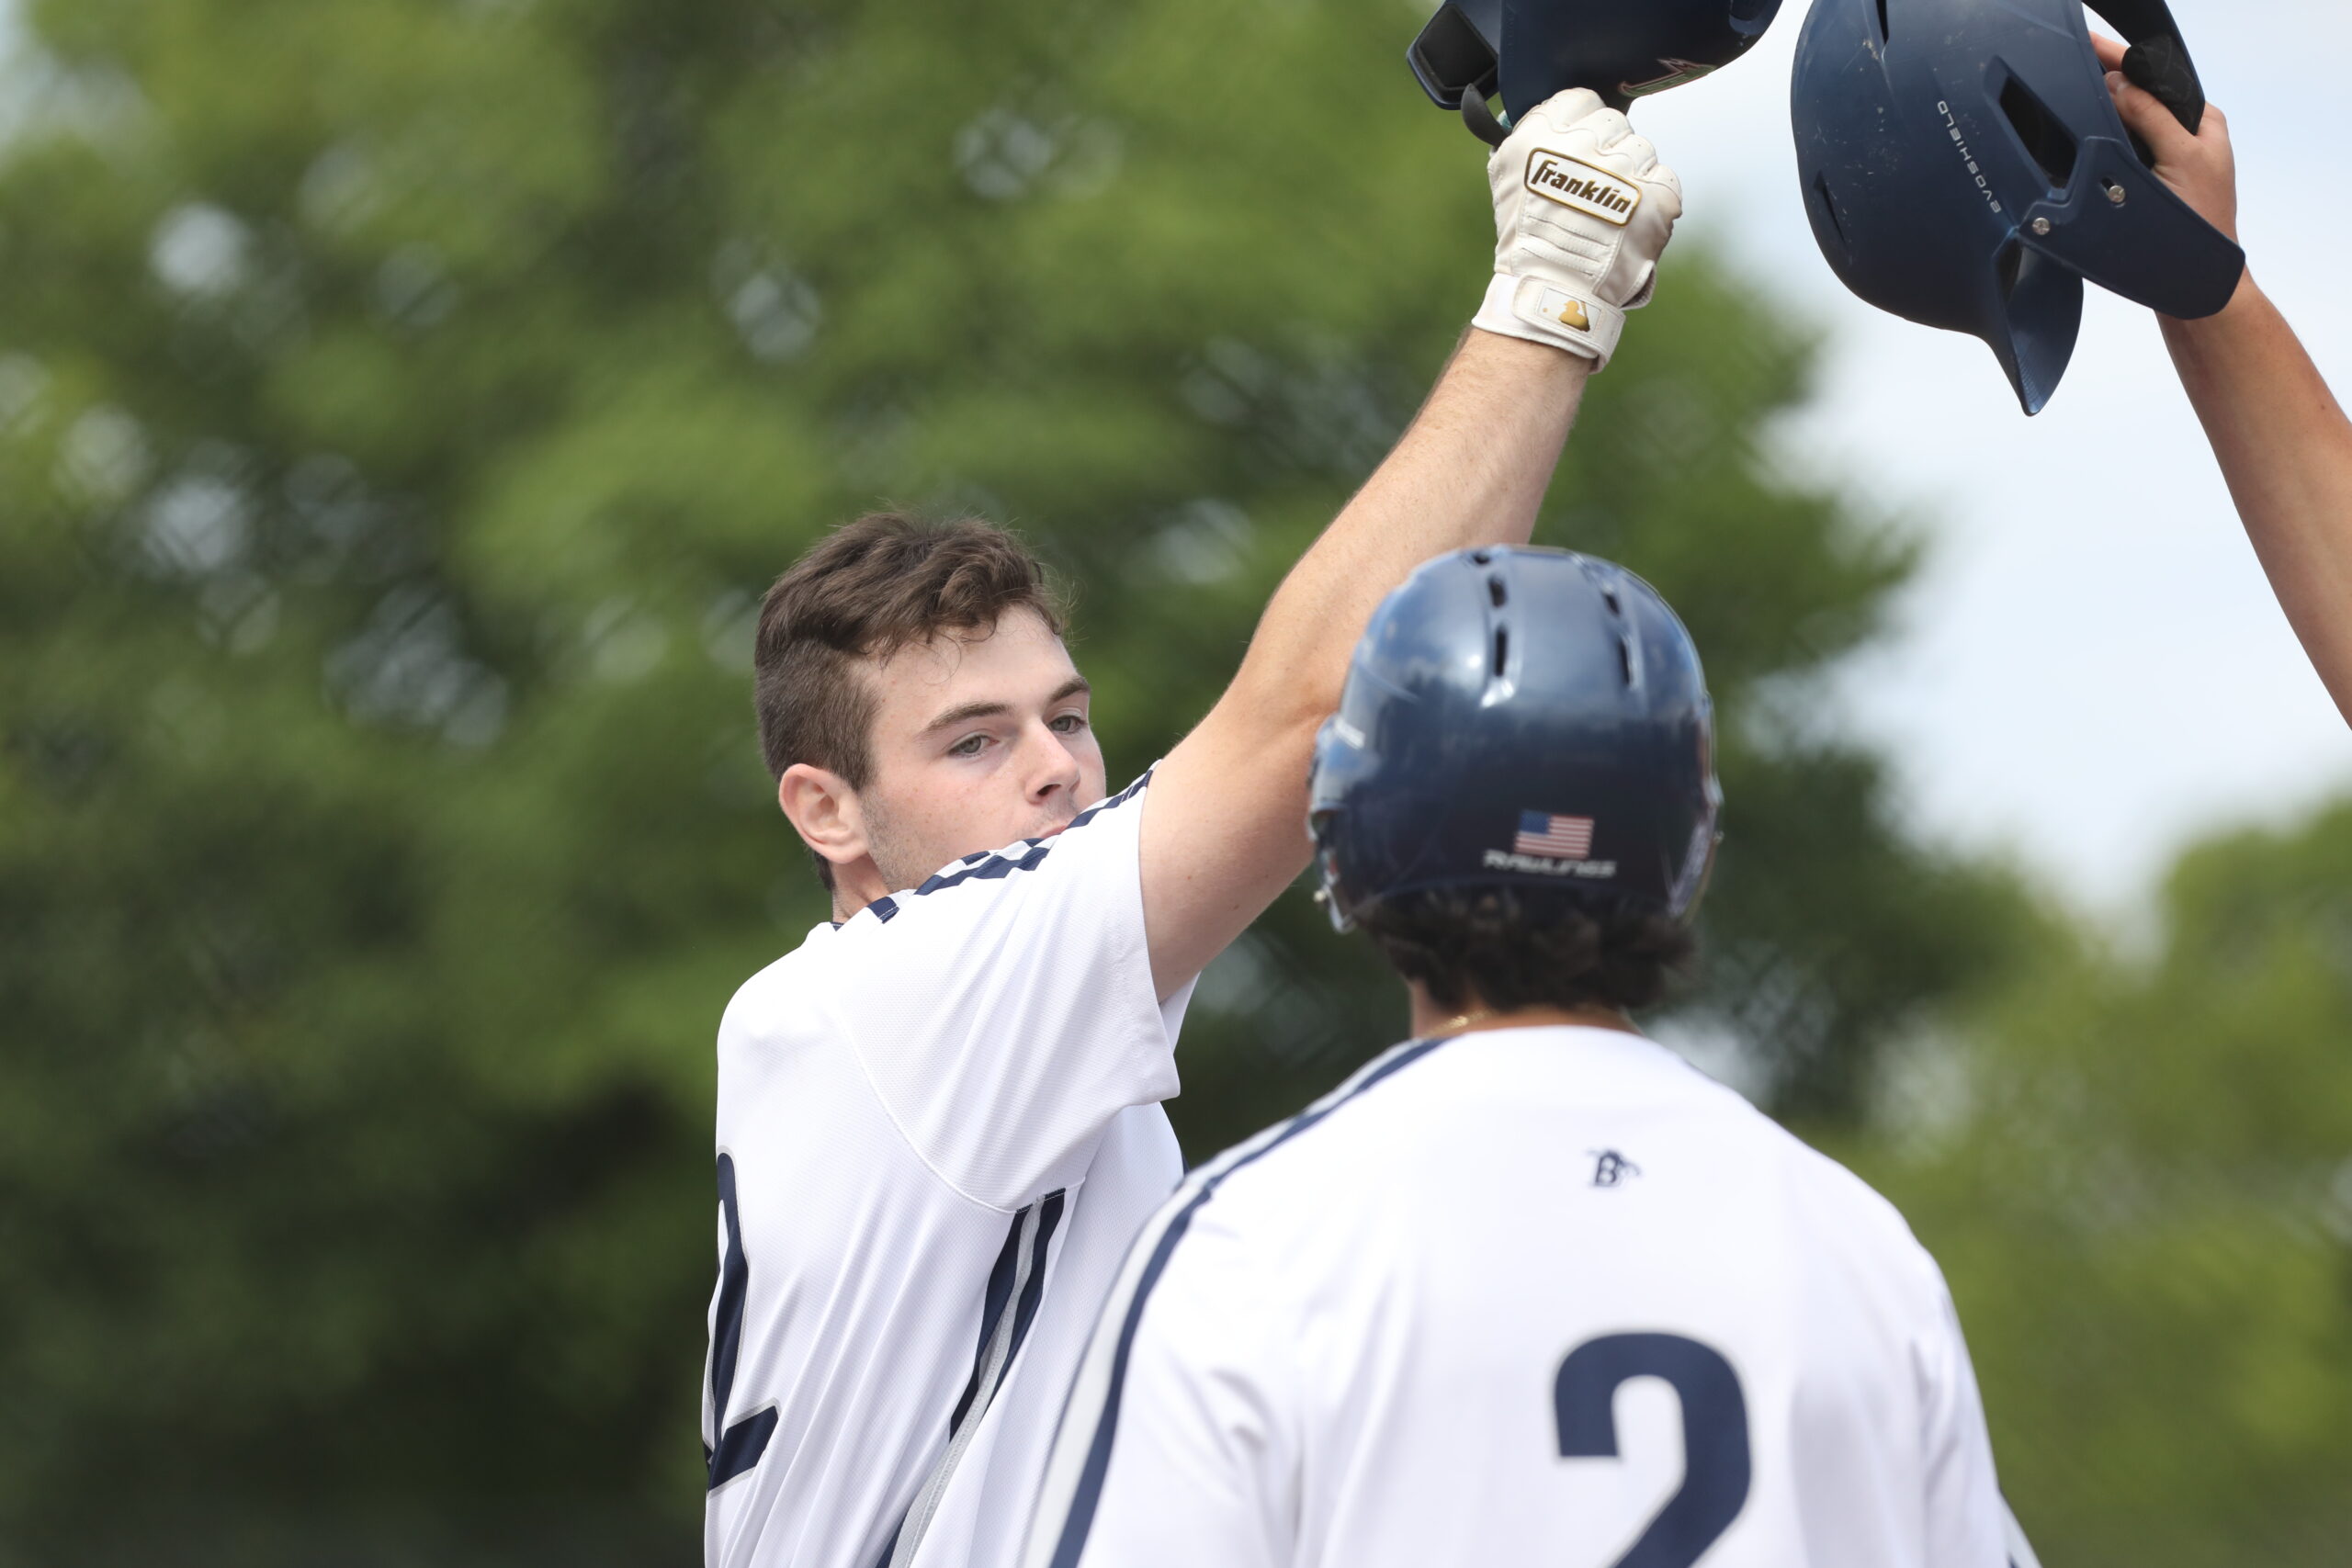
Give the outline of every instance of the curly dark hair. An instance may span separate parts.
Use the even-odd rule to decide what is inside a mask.
[[[1595,914],[1563,890],[1501,887],[1427,887],[1355,905],[1352,917],[1400,976],[1421,985],[1439,1007],[1461,1011],[1476,1005],[1504,1013],[1540,1005],[1568,1010],[1632,1010],[1657,1004],[1673,979],[1690,970],[1696,942],[1689,927],[1661,913]]]

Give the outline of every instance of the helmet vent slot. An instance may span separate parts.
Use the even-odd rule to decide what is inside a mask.
[[[1890,39],[1888,14],[1889,0],[1876,0],[1876,9],[1879,26],[1879,36],[1882,46]]]
[[[1623,613],[1621,598],[1614,588],[1603,588],[1602,597],[1608,610],[1612,616],[1622,617]]]
[[[2027,153],[2041,170],[2051,189],[2063,190],[2070,185],[2076,166],[2079,150],[2075,139],[2055,114],[2018,77],[2011,75],[2002,90],[1998,104]]]
[[[1493,649],[1492,674],[1494,679],[1499,680],[1504,677],[1508,662],[1509,633],[1507,628],[1498,628],[1495,633]]]
[[[1620,637],[1618,647],[1622,678],[1629,689],[1635,685],[1632,640],[1628,637]]]
[[[1505,607],[1508,597],[1506,585],[1502,578],[1498,575],[1488,579],[1488,587],[1491,602],[1494,607],[1500,608]]]

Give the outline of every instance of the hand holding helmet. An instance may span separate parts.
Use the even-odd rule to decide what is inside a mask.
[[[2092,43],[2106,74],[2109,92],[2127,128],[2143,141],[2154,158],[2154,174],[2210,224],[2234,243],[2236,239],[2237,192],[2233,153],[2226,117],[2210,103],[2204,106],[2201,122],[2194,130],[2183,125],[2175,111],[2153,93],[2127,77],[2127,50],[2121,42],[2094,32]]]
[[[1679,181],[1646,140],[1634,133],[1623,114],[1604,107],[1596,93],[1581,88],[1560,93],[1526,115],[1490,158],[1487,169],[1498,231],[1496,272],[1474,324],[1483,330],[1560,347],[1605,367],[1623,333],[1625,312],[1649,302],[1657,262],[1683,209]]]

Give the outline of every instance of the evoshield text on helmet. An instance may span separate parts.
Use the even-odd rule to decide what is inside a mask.
[[[2244,254],[2156,177],[2110,99],[2079,0],[1818,0],[1798,41],[1792,108],[1804,202],[1822,252],[1847,287],[1868,302],[1913,321],[1980,337],[1993,348],[2029,415],[2044,408],[2064,373],[2078,334],[2086,279],[2171,317],[2211,316],[2227,304],[2244,270]],[[2132,47],[2124,69],[2195,130],[2205,99],[2184,40],[2164,0],[2088,0]]]
[[[1621,111],[1631,100],[1692,81],[1734,61],[1761,38],[1779,11],[1779,0],[1445,0],[1408,50],[1408,61],[1426,92],[1440,107],[1460,110],[1484,139],[1499,143],[1485,98],[1498,92],[1511,120],[1566,88],[1587,87]]]
[[[1365,901],[1424,887],[1506,886],[1563,889],[1597,913],[1656,912],[1687,919],[1702,890],[1717,839],[1720,792],[1713,774],[1713,713],[1697,652],[1687,632],[1656,591],[1620,566],[1561,550],[1500,547],[1456,553],[1427,563],[1379,606],[1356,650],[1340,707],[1318,736],[1312,775],[1310,825],[1334,920],[1343,926]]]

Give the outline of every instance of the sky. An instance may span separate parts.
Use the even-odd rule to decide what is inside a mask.
[[[1922,528],[1931,551],[1889,637],[1842,672],[1830,718],[1880,744],[1894,761],[1904,811],[1932,840],[2012,856],[2075,906],[2130,928],[2177,850],[2209,833],[2248,823],[2285,823],[2352,788],[2352,737],[2301,652],[2256,561],[2147,313],[2093,288],[2078,352],[2052,408],[2028,421],[1983,344],[1880,314],[1845,292],[1817,253],[1799,197],[1787,103],[1791,62],[1807,0],[1789,0],[1766,39],[1728,70],[1640,105],[1634,118],[1683,179],[1687,231],[1728,252],[1764,293],[1817,324],[1827,336],[1818,397],[1783,433],[1791,462]],[[2305,87],[2294,62],[2352,59],[2352,6],[2342,0],[2172,0],[2214,100],[2230,112],[2242,167],[2242,232],[2256,273],[2335,380],[2352,381],[2352,297],[2336,281],[2352,240],[2340,155],[2339,88],[2312,66]],[[0,56],[15,34],[16,0],[0,0]],[[1408,10],[1392,3],[1367,8],[1367,26]],[[1408,14],[1397,26],[1399,54],[1413,28]],[[1624,352],[1640,353],[1638,317]]]
[[[1802,466],[1923,525],[1931,554],[1889,643],[1857,661],[1838,687],[1847,723],[1883,742],[1897,763],[1904,804],[1917,828],[1939,841],[2013,854],[2080,907],[2131,924],[2179,847],[2243,823],[2284,823],[2352,787],[2352,737],[2302,655],[2255,558],[2148,313],[2094,288],[2074,365],[2049,411],[2028,421],[1985,346],[1877,312],[1845,291],[1818,254],[1800,201],[1786,97],[1804,0],[1791,0],[1757,50],[1719,74],[1637,106],[1634,119],[1684,180],[1690,231],[1724,247],[1766,293],[1796,308],[1829,334],[1819,397],[1787,434]],[[2339,282],[2352,237],[2341,155],[2341,87],[2316,63],[2352,56],[2352,6],[2340,0],[2172,0],[2213,101],[2228,111],[2241,164],[2242,234],[2253,270],[2339,389],[2352,381],[2352,300]],[[1640,352],[1637,317],[1624,352]]]

